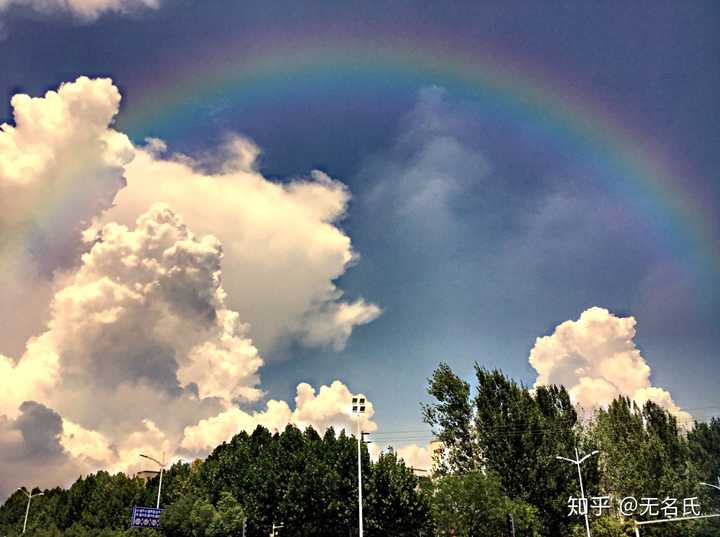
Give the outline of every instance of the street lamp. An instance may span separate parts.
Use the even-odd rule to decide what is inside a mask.
[[[358,502],[359,537],[363,537],[362,491],[362,478],[361,455],[362,436],[361,425],[361,417],[366,411],[366,401],[365,397],[359,395],[352,398],[352,412],[357,416],[357,428],[358,432],[357,436],[358,444],[358,492],[359,504]]]
[[[277,526],[274,522],[273,524],[271,537],[276,537],[277,535],[277,530],[283,528],[284,528],[284,524],[282,523],[278,525]]]
[[[581,499],[585,501],[585,496],[583,483],[581,471],[580,467],[583,462],[589,458],[599,453],[599,451],[595,450],[581,458],[580,459],[579,453],[577,448],[575,448],[576,459],[571,459],[559,456],[556,456],[556,459],[566,461],[575,464],[577,467],[580,487],[581,495]],[[584,516],[587,534],[587,537],[591,537],[589,525],[588,514],[587,512],[588,510],[586,505]]]
[[[41,496],[45,494],[42,492],[35,494],[29,493],[23,488],[17,489],[21,491],[28,497],[28,502],[27,504],[22,533],[24,534],[26,532],[26,528],[29,514],[30,504],[33,497]]]
[[[160,469],[159,485],[158,492],[156,508],[159,509],[160,505],[161,492],[163,475],[164,470],[165,466],[165,455],[163,451],[162,458],[162,462],[150,456],[144,454],[140,454],[140,457],[142,457],[152,461],[159,465]]]

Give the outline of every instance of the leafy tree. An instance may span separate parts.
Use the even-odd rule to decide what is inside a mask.
[[[459,473],[487,470],[499,477],[504,494],[515,500],[527,502],[537,507],[544,535],[554,536],[568,533],[571,522],[565,515],[568,496],[577,494],[573,468],[558,463],[554,457],[565,454],[570,455],[581,442],[577,413],[564,387],[538,387],[533,393],[509,379],[499,371],[487,371],[476,364],[475,371],[477,384],[474,398],[471,402],[469,385],[457,377],[446,364],[441,364],[430,379],[428,391],[438,402],[424,407],[425,418],[439,438],[448,447],[447,470]],[[588,489],[593,490],[598,472],[588,467]]]
[[[628,398],[618,398],[610,404],[607,410],[603,409],[598,410],[593,423],[588,432],[600,450],[600,464],[602,468],[600,485],[605,494],[618,498],[629,496],[637,498],[652,497],[663,499],[667,497],[680,499],[697,495],[697,481],[691,460],[687,438],[683,431],[678,427],[676,417],[653,402],[648,402],[641,408],[634,407]],[[643,535],[648,537],[659,536],[667,537],[692,535],[694,529],[690,524],[673,523],[656,526],[648,526],[643,529]],[[638,513],[637,520],[645,518]]]
[[[223,492],[217,506],[216,511],[205,533],[206,537],[228,537],[240,535],[245,519],[244,511],[238,501],[229,493]]]
[[[451,472],[465,472],[477,469],[477,465],[480,459],[480,455],[473,429],[473,411],[470,399],[470,387],[468,383],[456,375],[446,363],[441,363],[435,371],[429,380],[428,393],[435,399],[436,403],[423,406],[424,421],[431,426],[442,446],[443,452],[436,462],[437,472],[442,475]]]
[[[485,475],[480,472],[471,472],[466,474],[447,475],[439,479],[435,485],[431,503],[433,516],[439,535],[448,535],[453,528],[458,537],[478,537],[488,535],[507,535],[507,515],[512,513],[517,534],[528,537],[540,537],[540,523],[536,515],[536,509],[523,501],[514,501],[503,494],[502,486],[499,478],[492,474]]]
[[[368,536],[379,536],[392,535],[400,537],[405,536],[415,536],[424,530],[429,533],[432,527],[428,499],[424,494],[418,493],[419,480],[397,455],[394,451],[382,454],[376,463],[370,466],[367,478],[369,493],[365,500],[366,526]]]
[[[163,510],[160,522],[163,533],[177,537],[195,537],[191,516],[196,500],[193,496],[188,495],[178,499],[168,507]]]
[[[694,428],[689,432],[687,438],[690,455],[695,471],[697,481],[719,485],[720,475],[720,418],[714,418],[708,423],[696,423]],[[720,491],[710,487],[699,486],[697,492],[705,513],[720,513]],[[720,537],[720,520],[708,520],[694,523],[696,535],[707,537]]]

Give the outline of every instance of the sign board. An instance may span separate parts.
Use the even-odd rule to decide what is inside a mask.
[[[159,529],[160,523],[161,509],[158,509],[149,507],[133,506],[131,522],[130,528],[152,528]]]

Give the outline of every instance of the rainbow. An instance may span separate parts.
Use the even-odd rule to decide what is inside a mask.
[[[672,253],[713,279],[720,268],[720,249],[713,210],[700,195],[687,187],[687,174],[682,163],[654,145],[650,137],[634,131],[607,108],[600,106],[601,99],[574,95],[568,89],[571,85],[554,83],[516,60],[474,51],[470,53],[417,43],[387,42],[373,46],[354,44],[350,38],[331,44],[308,40],[250,51],[227,48],[221,56],[214,55],[210,61],[201,56],[184,67],[182,72],[159,76],[147,83],[143,95],[131,95],[120,117],[122,128],[138,141],[170,127],[176,131],[192,127],[187,116],[198,104],[226,100],[252,107],[255,100],[287,92],[292,81],[313,78],[317,92],[349,80],[383,81],[389,83],[425,85],[435,84],[473,98],[477,98],[508,120],[527,123],[563,150],[580,151],[587,155],[603,186],[634,202],[643,217],[651,222],[673,249]]]

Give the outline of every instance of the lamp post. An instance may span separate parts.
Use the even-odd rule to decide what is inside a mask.
[[[160,508],[160,504],[161,492],[163,476],[165,465],[165,455],[163,451],[162,458],[162,462],[150,456],[144,454],[140,454],[140,457],[142,457],[152,461],[156,463],[160,468],[159,484],[157,500],[156,507],[158,509]]]
[[[585,496],[581,470],[580,468],[582,463],[589,458],[599,453],[599,451],[595,450],[581,458],[580,459],[579,453],[577,448],[575,448],[576,459],[571,459],[559,456],[556,456],[556,459],[566,461],[574,464],[577,466],[581,495],[581,499],[585,500]],[[584,516],[585,520],[585,524],[587,533],[587,537],[591,537],[591,536],[587,511],[588,511],[587,506],[586,507]]]
[[[718,490],[720,490],[720,476],[719,476],[717,481],[717,485],[708,483],[701,482],[700,484],[706,486],[714,488]]]
[[[277,535],[277,530],[285,527],[283,523],[277,525],[274,523],[273,522],[271,537],[276,537]]]
[[[362,496],[362,477],[361,454],[362,437],[361,424],[361,416],[366,412],[366,401],[365,397],[360,395],[352,397],[352,411],[356,416],[357,420],[358,460],[358,519],[359,537],[363,537],[363,518],[362,509],[363,505]]]
[[[29,514],[30,504],[33,497],[41,496],[45,494],[42,492],[35,494],[30,493],[22,488],[17,489],[21,491],[28,497],[28,502],[27,504],[22,533],[24,534],[26,531],[27,523]]]

